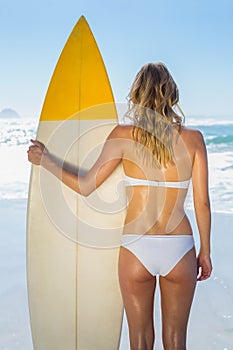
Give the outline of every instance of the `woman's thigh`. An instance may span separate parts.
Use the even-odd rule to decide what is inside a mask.
[[[149,323],[153,324],[153,313],[154,295],[156,283],[156,278],[149,273],[142,263],[138,260],[136,256],[124,247],[120,247],[119,264],[119,280],[125,309],[129,325],[129,327],[139,328]]]
[[[195,247],[185,254],[185,255],[172,270],[169,274],[164,277],[160,276],[161,303],[162,311],[163,339],[166,344],[173,343],[170,347],[181,346],[180,349],[183,349],[182,344],[184,344],[186,340],[186,334],[187,324],[192,302],[196,284],[197,276],[197,263],[195,249]],[[178,341],[178,345],[174,343]]]

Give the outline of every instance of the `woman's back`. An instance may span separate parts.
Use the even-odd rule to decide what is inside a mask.
[[[124,233],[157,234],[192,234],[191,227],[184,213],[184,202],[188,189],[189,181],[192,176],[192,168],[194,161],[196,145],[195,130],[183,128],[180,134],[174,126],[173,141],[173,156],[174,164],[168,165],[167,168],[155,166],[153,160],[154,156],[144,146],[136,144],[132,136],[133,126],[120,126],[119,129],[119,137],[124,137],[123,158],[123,165],[126,178],[126,188],[128,200],[128,207]]]

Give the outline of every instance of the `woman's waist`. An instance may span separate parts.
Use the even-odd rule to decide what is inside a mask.
[[[189,220],[184,211],[181,211],[175,215],[169,216],[168,217],[163,215],[151,217],[144,215],[138,216],[133,218],[127,215],[125,221],[123,233],[126,234],[130,234],[163,235],[183,235],[188,234],[188,235],[192,234],[192,229]]]

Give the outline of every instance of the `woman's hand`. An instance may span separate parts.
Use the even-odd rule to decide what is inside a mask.
[[[44,144],[36,140],[29,140],[31,141],[33,145],[29,147],[28,152],[27,150],[28,156],[28,161],[35,165],[41,165],[42,163],[42,159],[47,156],[48,156],[49,153]]]
[[[209,254],[204,254],[200,253],[197,258],[197,279],[198,281],[202,281],[207,279],[210,277],[212,270],[212,266],[211,259]]]

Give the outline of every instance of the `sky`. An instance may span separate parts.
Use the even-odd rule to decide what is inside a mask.
[[[0,111],[5,108],[12,108],[24,117],[39,117],[49,83],[58,58],[72,29],[81,15],[85,16],[93,32],[105,63],[116,101],[120,103],[125,102],[131,84],[137,72],[143,64],[150,62],[161,61],[166,64],[173,76],[180,90],[180,104],[186,116],[194,116],[233,117],[232,107],[233,91],[233,0],[227,0],[140,0],[111,0],[37,0],[0,0]]]

